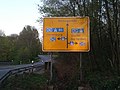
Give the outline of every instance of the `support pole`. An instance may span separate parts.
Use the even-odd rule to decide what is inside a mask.
[[[80,53],[80,83],[83,79],[82,72],[82,53]]]
[[[82,53],[80,53],[80,58],[79,56],[80,60],[80,61],[79,65],[80,63],[79,70],[80,70],[79,73],[79,85],[78,90],[83,90],[82,83],[83,79],[82,70]]]
[[[50,59],[51,63],[50,68],[50,80],[51,82],[53,75],[53,71],[52,73],[53,69],[52,71],[53,67],[52,69],[53,64],[52,66],[53,62],[52,64],[52,53],[50,53]]]

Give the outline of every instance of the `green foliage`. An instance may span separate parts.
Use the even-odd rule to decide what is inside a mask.
[[[100,73],[97,73],[93,74],[89,74],[89,76],[87,76],[87,80],[89,81],[90,85],[92,88],[92,90],[119,90],[120,86],[120,77],[116,76],[108,77],[100,74]]]
[[[22,90],[44,90],[46,85],[47,79],[44,75],[36,74],[22,74],[24,75],[13,76],[11,77],[6,81],[2,90],[19,90],[17,89]]]
[[[0,36],[5,36],[5,35],[4,31],[0,30]]]
[[[12,61],[16,64],[19,64],[20,62],[23,63],[29,63],[33,60],[36,59],[37,55],[41,52],[41,46],[42,48],[39,38],[39,36],[38,31],[33,27],[28,25],[24,27],[22,31],[21,33],[20,31],[20,35],[13,34],[10,36],[0,36],[0,61]]]
[[[24,26],[22,33],[21,31],[17,41],[17,50],[18,48],[17,53],[16,60],[18,60],[22,62],[22,63],[26,63],[31,61],[34,60],[41,51],[41,43],[40,42],[38,33],[36,29],[30,26],[26,26],[25,28]]]
[[[0,61],[5,61],[3,60],[7,61],[11,60],[9,59],[9,55],[11,47],[10,44],[11,44],[9,39],[6,37],[0,36],[0,54],[1,52],[0,57]]]
[[[93,69],[96,68],[99,70],[109,70],[112,72],[116,73],[116,72],[120,75],[120,54],[120,34],[119,27],[120,29],[119,21],[120,17],[119,16],[120,10],[119,5],[120,1],[116,0],[117,1],[111,0],[72,0],[44,0],[43,4],[40,6],[39,4],[38,6],[40,13],[43,13],[43,16],[56,16],[60,17],[76,16],[89,16],[90,18],[90,25],[91,47],[91,51],[87,54],[85,54],[85,58],[86,56],[89,61],[89,64],[92,64],[89,67]],[[64,57],[65,55],[61,53],[60,57]],[[65,56],[71,56],[69,54]],[[76,58],[80,56],[76,55],[76,57]],[[74,56],[75,56],[75,55],[71,55]]]
[[[119,77],[120,75],[120,30],[119,31],[120,27],[120,6],[119,8],[120,1],[118,0],[44,0],[43,5],[38,5],[39,10],[43,15],[44,16],[60,17],[77,16],[89,16],[90,18],[90,26],[91,48],[90,52],[82,54],[84,75],[85,74],[89,72],[90,72],[86,77],[88,77],[91,85],[95,90],[115,90],[116,86],[117,88],[116,82],[118,85],[119,80],[113,77],[115,76]],[[64,63],[76,62],[77,64],[79,59],[79,54],[77,53],[59,53],[59,57],[61,57],[61,59],[64,59]],[[92,72],[98,72],[101,73],[96,75],[90,74],[90,73],[94,73]],[[108,79],[105,78],[109,73],[112,76],[108,76]],[[100,75],[104,73],[104,75],[103,77]],[[114,78],[109,78],[112,77]]]
[[[68,0],[48,0],[43,2],[44,5],[42,6],[38,5],[39,7],[40,13],[41,13],[46,16],[60,16],[58,17],[65,16],[74,16],[74,12],[73,14],[74,11],[71,9],[74,7],[73,2],[75,1],[71,2]]]
[[[16,60],[19,60],[23,63],[27,63],[29,61],[30,57],[30,52],[28,48],[20,48],[18,51],[16,58]]]

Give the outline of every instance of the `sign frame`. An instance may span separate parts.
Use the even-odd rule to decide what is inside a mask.
[[[89,52],[90,50],[90,25],[89,27],[90,23],[89,17],[85,16],[87,17],[45,17],[43,21],[44,21],[43,24],[43,36],[42,51],[45,52]],[[61,20],[62,21],[63,20],[64,22],[64,18],[66,20],[73,19],[71,20],[82,19],[87,19],[87,34],[86,36],[87,40],[86,38],[87,42],[87,49],[79,49],[81,48],[77,49],[69,49],[68,46],[70,45],[68,45],[68,41],[69,37],[68,38],[69,34],[68,31],[64,32],[66,33],[67,37],[67,40],[66,37],[61,38],[64,40],[65,38],[67,43],[67,47],[66,49],[57,49],[59,48],[53,49],[52,48],[50,49],[45,48],[47,47],[46,43],[47,45],[48,43],[48,48],[49,46],[48,42],[47,44],[46,41],[48,39],[44,39],[48,36],[45,35],[47,34],[46,30],[51,33],[53,33],[50,35],[54,34],[53,35],[60,32],[61,33],[65,31],[62,30],[66,28],[64,27],[58,27],[54,26],[50,27],[45,27],[47,26],[46,23],[47,23],[46,20],[51,20],[51,21],[55,19],[56,21],[56,19],[60,21]],[[73,31],[78,32],[78,33],[83,31],[82,28],[80,30],[79,28],[75,30],[74,29],[73,27]],[[55,37],[51,37],[51,40],[50,38],[51,42],[57,41],[56,40],[57,36]],[[67,30],[68,30],[68,26],[70,25],[66,24],[67,29],[66,27]],[[81,46],[85,44],[81,42],[80,46],[81,44]],[[70,42],[69,44],[71,44],[71,46],[73,42]],[[72,30],[71,28],[71,32],[72,34]],[[75,35],[77,35],[76,33]],[[46,44],[46,47],[45,46]]]

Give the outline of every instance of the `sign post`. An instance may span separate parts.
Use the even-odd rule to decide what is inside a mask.
[[[80,53],[80,80],[82,81],[83,80],[82,75],[82,53]]]
[[[45,18],[44,18],[43,35],[43,43],[42,50],[45,52],[80,52],[80,80],[82,80],[82,52],[88,52],[90,49],[90,41],[89,24],[89,17],[47,17]],[[51,80],[52,78],[52,57],[51,59]],[[51,54],[50,56],[52,56]]]
[[[52,53],[50,53],[50,62],[51,60],[50,67],[50,80],[51,82],[53,75],[53,71],[52,73],[53,69],[52,71],[53,67],[52,69],[53,64],[52,66],[53,62],[52,64]]]

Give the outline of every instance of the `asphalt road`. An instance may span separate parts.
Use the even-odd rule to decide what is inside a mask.
[[[51,60],[51,59],[50,55],[38,55],[38,57],[40,57],[43,62],[46,62]]]
[[[19,68],[25,67],[33,65],[44,65],[44,61],[45,62],[50,60],[50,56],[48,55],[38,55],[38,57],[40,57],[42,61],[43,62],[39,61],[41,62],[37,62],[33,64],[28,64],[16,65],[2,66],[0,66],[0,79],[8,72],[11,70],[13,70]]]

